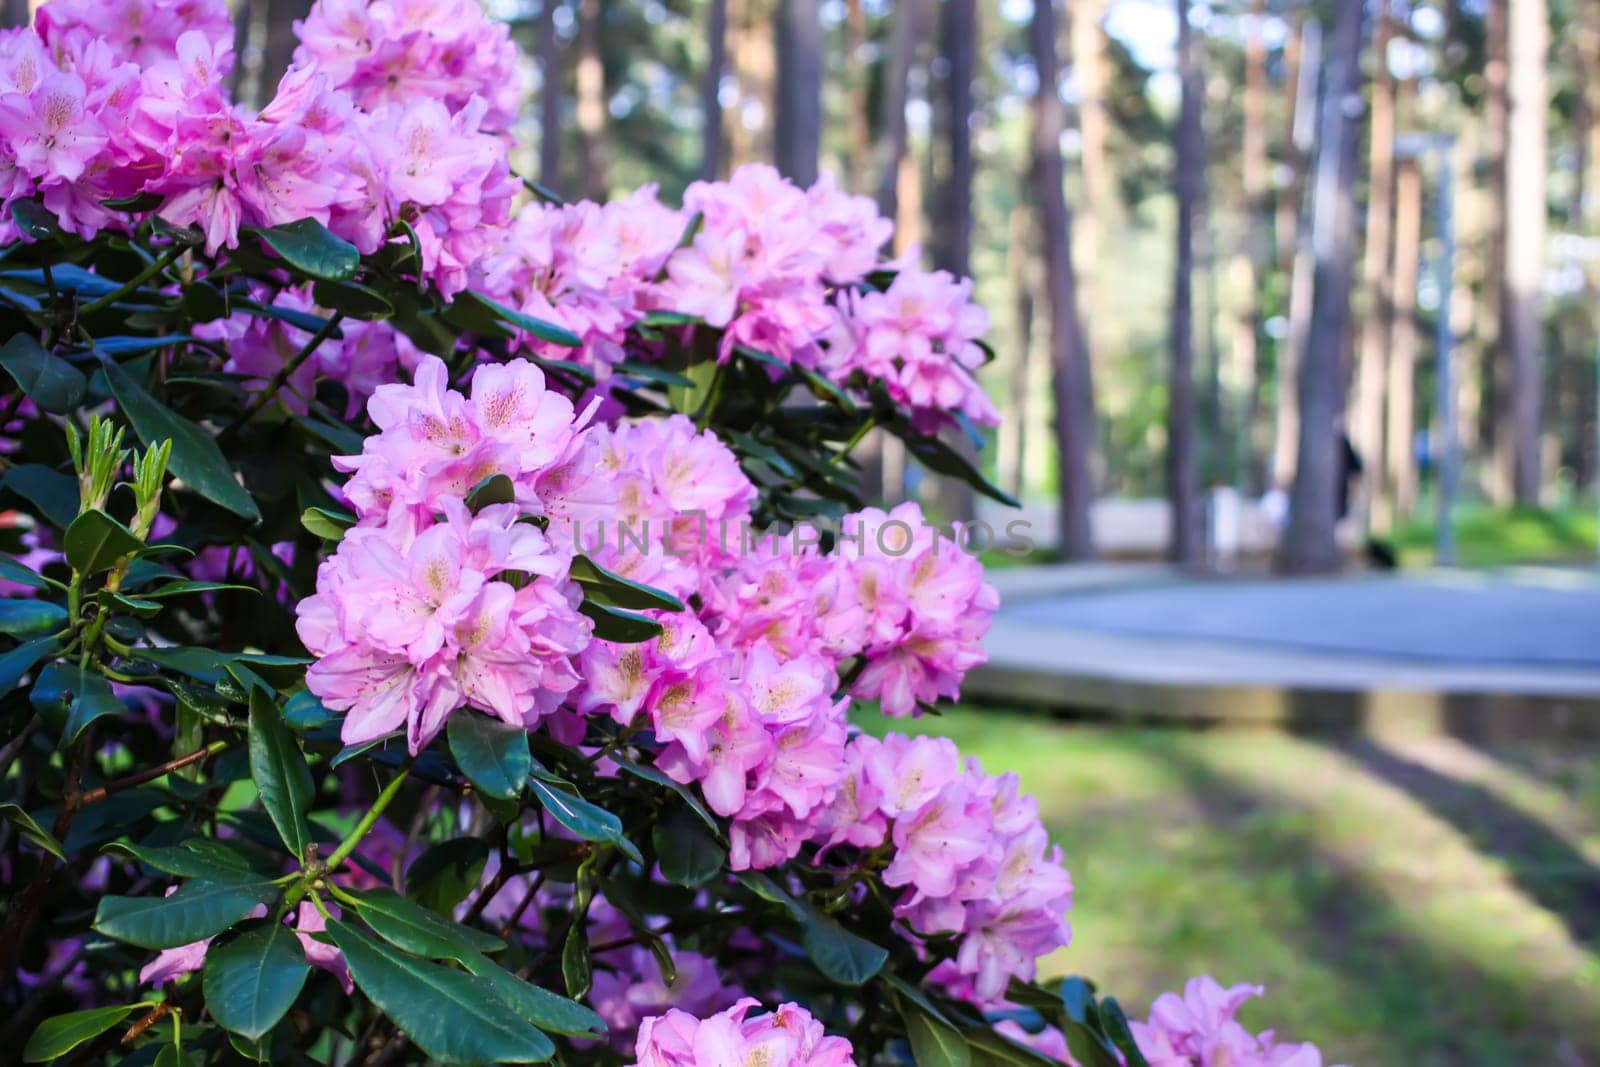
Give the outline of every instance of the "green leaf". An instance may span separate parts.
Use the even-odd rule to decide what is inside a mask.
[[[316,696],[306,689],[293,695],[285,703],[283,710],[283,719],[291,729],[301,732],[317,728],[335,720],[337,716],[326,708]]]
[[[42,590],[63,587],[26,566],[12,556],[0,552],[0,577],[15,583]]]
[[[63,541],[63,550],[68,562],[79,575],[88,576],[111,569],[119,559],[134,554],[144,547],[144,542],[124,525],[101,510],[95,509],[81,513],[67,529]]]
[[[594,622],[594,637],[619,643],[640,643],[659,636],[663,629],[660,623],[645,616],[605,605],[586,598],[580,606],[580,610]]]
[[[463,312],[468,321],[481,320],[481,311],[487,311],[491,319],[506,323],[545,342],[563,347],[576,348],[582,346],[581,338],[563,327],[550,323],[509,307],[481,294],[469,290],[462,293],[455,299],[451,309]]]
[[[1046,1056],[998,1033],[986,1026],[961,1028],[971,1050],[973,1067],[1059,1067],[1060,1061],[1052,1057]]]
[[[39,515],[61,530],[72,524],[79,511],[79,489],[76,478],[41,464],[20,464],[10,469],[3,480],[4,488],[32,503],[37,509]]]
[[[722,872],[726,858],[724,849],[685,811],[680,811],[665,822],[657,823],[653,830],[653,840],[662,876],[675,884],[691,888],[706,884]]]
[[[56,414],[64,414],[75,410],[83,401],[87,385],[84,375],[70,364],[47,351],[30,334],[17,334],[0,349],[0,364],[16,382],[18,386],[41,410]]]
[[[592,988],[593,970],[592,957],[583,924],[578,922],[569,929],[564,940],[561,956],[561,968],[568,995],[580,999],[588,995]]]
[[[681,374],[656,365],[629,361],[624,361],[613,366],[612,372],[670,387],[691,388],[695,385],[691,379]],[[651,319],[663,313],[657,312],[647,317],[643,325],[664,325],[658,322],[652,323]],[[692,316],[677,316],[686,324],[696,321]]]
[[[360,265],[360,254],[354,245],[338,237],[316,220],[308,218],[260,230],[262,241],[293,267],[312,278],[327,281],[343,281],[353,277]]]
[[[35,708],[51,718],[53,725],[60,721],[56,718],[64,708],[68,714],[60,730],[59,747],[65,748],[74,743],[91,722],[109,715],[125,715],[127,706],[116,695],[107,679],[75,662],[60,661],[49,665],[41,671],[29,697]]]
[[[509,800],[519,796],[531,770],[532,761],[526,728],[512,726],[492,717],[463,710],[448,718],[447,733],[450,749],[463,773],[485,794],[496,799]]]
[[[118,365],[108,360],[103,363],[106,380],[117,404],[145,446],[152,446],[164,440],[173,441],[169,465],[173,474],[206,499],[251,522],[259,521],[261,516],[255,502],[236,480],[233,470],[219,448],[213,435],[175,413],[151,396]]]
[[[302,990],[310,970],[296,933],[279,921],[269,919],[253,925],[234,936],[219,938],[207,950],[202,982],[207,1010],[220,1025],[253,1041],[260,1039],[284,1016]]]
[[[178,1046],[173,1044],[169,1044],[161,1047],[150,1067],[192,1067],[193,1059]]]
[[[506,943],[489,934],[442,918],[436,913],[388,889],[379,888],[351,897],[358,914],[378,935],[404,951],[433,959],[453,959],[466,963],[471,956],[500,951]]]
[[[53,636],[45,636],[22,644],[0,656],[0,695],[10,692],[36,663],[59,648],[59,640]]]
[[[354,982],[425,1054],[445,1064],[475,1065],[494,1062],[523,1063],[548,1061],[556,1052],[553,1043],[497,996],[492,985],[483,978],[408,955],[356,932],[351,926],[338,920],[328,923],[327,934],[344,954]]]
[[[179,846],[153,846],[121,841],[108,844],[102,851],[130,857],[142,864],[160,872],[186,878],[201,878],[222,881],[245,879],[262,872],[253,869],[248,858],[223,842],[208,838],[191,838]]]
[[[907,996],[904,991],[895,998],[896,1006],[906,1026],[906,1032],[917,1067],[971,1067],[971,1054],[967,1040],[948,1019],[921,996]]]
[[[2,599],[0,603],[0,633],[17,638],[29,638],[58,630],[67,620],[67,610],[53,602],[34,599]]]
[[[617,816],[591,803],[575,793],[554,786],[536,776],[529,779],[529,785],[546,812],[559,823],[585,840],[614,845],[636,862],[642,859],[636,847],[624,834],[621,821]]]
[[[607,569],[585,556],[580,555],[573,558],[569,575],[582,586],[586,597],[604,606],[625,609],[654,609],[672,611],[684,611],[684,605],[678,598],[664,591],[630,580]]]
[[[465,499],[465,503],[469,511],[475,514],[486,507],[497,504],[512,503],[515,499],[515,487],[510,478],[503,474],[495,474],[484,479],[472,488]]]
[[[25,839],[64,862],[68,859],[61,844],[51,833],[45,830],[19,805],[7,802],[0,804],[0,817],[16,826],[19,834]]]
[[[1107,996],[1100,1001],[1099,1014],[1105,1034],[1122,1054],[1127,1067],[1149,1067],[1148,1062],[1139,1048],[1124,1013],[1115,998]]]
[[[677,782],[653,766],[635,763],[619,755],[614,755],[610,758],[624,771],[643,780],[654,783],[675,793],[684,800],[687,806],[716,838],[722,839],[722,829],[715,817],[694,792],[681,783]]]
[[[545,1032],[583,1038],[596,1038],[605,1035],[606,1027],[600,1016],[585,1005],[519,979],[483,956],[474,954],[462,961],[470,972],[490,982],[496,994],[526,1020]]]
[[[38,202],[30,199],[18,199],[11,203],[11,215],[19,230],[29,238],[38,241],[58,238],[63,235],[54,215]]]
[[[193,879],[168,896],[106,896],[101,898],[92,928],[109,937],[147,949],[160,949],[186,945],[215,935],[239,922],[258,906],[270,903],[278,894],[278,887],[265,880],[227,880]]]
[[[301,514],[301,525],[315,536],[332,543],[338,543],[350,528],[356,524],[354,516],[319,507],[309,507]]]
[[[887,950],[844,928],[839,922],[807,903],[801,902],[804,947],[819,970],[829,979],[839,984],[857,986],[864,983],[880,971],[888,957]]]
[[[925,466],[934,472],[959,479],[977,491],[1010,507],[1020,507],[1020,501],[988,481],[969,460],[943,441],[917,432],[908,425],[891,424],[890,429],[905,443],[907,450]]]
[[[424,906],[446,916],[480,883],[489,852],[488,843],[479,838],[459,837],[442,842],[427,849],[408,868],[406,876],[407,895]]]
[[[312,840],[306,818],[314,793],[313,779],[305,758],[294,736],[283,721],[277,705],[267,694],[258,688],[251,690],[249,717],[249,759],[252,777],[260,793],[263,806],[285,845],[296,858],[303,859]]]
[[[43,1063],[59,1057],[117,1025],[141,1005],[130,1004],[95,1008],[63,1014],[45,1020],[33,1031],[22,1052],[23,1063]]]
[[[313,287],[313,299],[318,306],[341,312],[348,317],[366,321],[380,321],[388,318],[394,314],[393,305],[380,293],[370,287],[348,282],[317,281]]]

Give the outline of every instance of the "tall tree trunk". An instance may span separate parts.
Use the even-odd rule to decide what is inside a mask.
[[[1503,309],[1505,294],[1507,143],[1509,101],[1507,0],[1486,0],[1484,19],[1485,33],[1484,103],[1482,117],[1483,153],[1486,162],[1488,201],[1483,280],[1478,305],[1480,316],[1475,334],[1486,340],[1473,345],[1471,352],[1480,393],[1478,417],[1470,431],[1494,460],[1483,465],[1485,488],[1492,501],[1501,505],[1511,500],[1509,444],[1511,433],[1497,412],[1506,406],[1510,388],[1508,361],[1504,358]]]
[[[540,123],[539,158],[540,182],[550,190],[561,192],[563,188],[561,169],[561,109],[565,86],[564,68],[555,24],[554,11],[560,0],[541,0],[536,27],[538,59],[541,77],[539,108]]]
[[[1318,126],[1316,170],[1311,221],[1314,269],[1311,324],[1297,385],[1300,419],[1295,477],[1290,496],[1290,515],[1282,552],[1282,566],[1293,574],[1337,571],[1342,559],[1335,535],[1342,462],[1339,424],[1343,377],[1342,362],[1349,332],[1354,191],[1355,124],[1352,117],[1360,111],[1361,57],[1365,10],[1361,3],[1340,3],[1337,9],[1325,64],[1326,82]]]
[[[1072,257],[1071,218],[1065,195],[1065,177],[1061,146],[1064,123],[1064,111],[1058,88],[1061,74],[1053,0],[1037,0],[1030,26],[1030,46],[1039,76],[1033,99],[1033,173],[1041,218],[1047,293],[1051,310],[1051,363],[1058,465],[1059,541],[1064,556],[1076,560],[1093,558],[1091,455],[1095,439],[1092,379],[1087,342],[1077,306],[1077,284]]]
[[[971,135],[979,33],[977,0],[945,0],[941,14],[940,51],[947,61],[942,106],[945,134],[942,142],[950,147],[936,203],[934,265],[959,277],[970,277],[975,167]],[[969,522],[976,512],[973,488],[960,479],[946,478],[937,482],[937,499],[941,512],[950,519]],[[964,432],[952,435],[952,446],[971,461],[978,461],[977,449]]]
[[[603,31],[603,0],[579,0],[578,19],[578,50],[576,74],[577,101],[576,116],[580,138],[583,175],[582,196],[603,200],[609,195],[611,154],[602,43]]]
[[[1244,230],[1229,269],[1232,287],[1244,295],[1237,305],[1232,333],[1230,377],[1239,397],[1234,414],[1238,427],[1235,461],[1242,486],[1251,494],[1260,490],[1260,474],[1257,460],[1262,442],[1258,439],[1265,346],[1261,344],[1261,282],[1269,268],[1268,198],[1269,166],[1266,120],[1268,84],[1267,51],[1265,38],[1266,0],[1253,0],[1245,45],[1245,76],[1242,105],[1241,214]]]
[[[263,103],[272,98],[282,77],[292,62],[293,54],[299,43],[294,30],[295,21],[305,18],[311,10],[311,0],[267,0],[265,33],[260,69],[255,81],[259,102]]]
[[[1271,478],[1276,487],[1287,488],[1294,480],[1300,431],[1299,376],[1311,330],[1314,271],[1310,230],[1304,205],[1307,169],[1317,126],[1317,76],[1322,64],[1322,36],[1320,23],[1309,19],[1302,23],[1295,50],[1295,77],[1288,153],[1291,179],[1280,202],[1279,232],[1285,236],[1280,252],[1285,258],[1290,281],[1288,336],[1279,344],[1275,370],[1275,412]]]
[[[1416,314],[1416,289],[1418,276],[1423,207],[1420,166],[1414,158],[1400,162],[1395,193],[1394,263],[1391,281],[1392,332],[1388,341],[1389,357],[1387,372],[1387,452],[1383,462],[1389,498],[1386,514],[1401,523],[1416,511],[1418,483],[1415,455],[1416,360],[1418,345]],[[1373,453],[1367,466],[1370,471],[1378,468],[1378,453]],[[1448,309],[1441,308],[1439,314],[1448,314]]]
[[[746,163],[776,158],[772,108],[777,99],[774,25],[775,9],[770,0],[729,0],[729,17],[733,32],[734,74],[738,89],[738,110],[730,125],[729,166],[733,170]]]
[[[866,54],[867,44],[867,23],[863,0],[848,0],[845,27],[845,78],[847,95],[850,102],[847,118],[849,150],[843,162],[843,174],[846,187],[859,193],[869,179],[865,172],[871,161],[870,79]]]
[[[1372,529],[1387,533],[1389,516],[1384,497],[1384,411],[1392,314],[1390,303],[1391,280],[1396,110],[1396,85],[1386,57],[1395,26],[1391,15],[1380,6],[1373,42],[1375,80],[1373,85],[1369,127],[1369,181],[1362,277],[1365,296],[1349,423],[1351,440],[1365,464],[1364,491],[1369,503]]]
[[[910,73],[922,35],[925,0],[900,0],[893,8],[889,47],[884,63],[880,93],[880,116],[874,153],[875,161],[876,200],[880,214],[887,218],[899,219],[899,194],[903,179],[902,172],[906,158],[908,133],[906,115]],[[896,240],[897,248],[903,247],[903,240]]]
[[[722,173],[723,149],[723,112],[721,102],[721,90],[726,64],[728,8],[728,0],[708,0],[707,23],[707,63],[702,90],[702,154],[700,175],[703,179],[714,180]]]
[[[1548,107],[1546,72],[1549,26],[1545,0],[1517,0],[1508,7],[1508,79],[1505,272],[1501,332],[1509,371],[1511,486],[1514,497],[1519,504],[1537,505],[1541,486],[1541,288],[1546,217],[1546,150]]]
[[[1107,97],[1110,79],[1106,35],[1102,25],[1108,0],[1073,0],[1068,5],[1073,77],[1077,90],[1077,108],[1084,204],[1075,236],[1081,263],[1097,263],[1105,235],[1115,227],[1118,215],[1118,202],[1109,146],[1111,126]],[[1084,284],[1093,288],[1093,271]]]
[[[798,185],[809,186],[816,181],[820,155],[822,115],[821,89],[823,37],[819,0],[778,0],[776,114],[774,118],[775,155],[778,169]]]
[[[997,456],[997,482],[1004,489],[1021,500],[1027,491],[1026,462],[1028,456],[1030,384],[1033,358],[1034,284],[1030,235],[1034,229],[1034,216],[1025,194],[1011,210],[1007,251],[1008,276],[1014,299],[1013,343],[1007,346],[1006,357],[996,376],[1007,385],[1001,402],[1002,420],[998,433]]]
[[[1583,233],[1600,233],[1600,0],[1588,0],[1580,10],[1578,49],[1584,98],[1582,132],[1584,147],[1581,155],[1585,165],[1579,173],[1580,225]],[[1590,421],[1580,447],[1580,474],[1588,472],[1591,489],[1600,491],[1600,425]],[[1591,261],[1586,267],[1585,302],[1589,311],[1590,339],[1600,345],[1600,261]],[[1585,391],[1588,402],[1585,406],[1587,419],[1594,420],[1600,399],[1595,375],[1591,375]]]
[[[32,25],[32,12],[30,0],[4,0],[4,8],[0,13],[3,17],[3,28],[9,28],[26,27]]]
[[[1188,13],[1189,0],[1176,0],[1178,27],[1177,60],[1182,92],[1180,116],[1176,132],[1174,181],[1177,199],[1175,270],[1171,316],[1167,451],[1167,484],[1170,515],[1169,554],[1180,565],[1193,566],[1200,562],[1203,544],[1198,483],[1193,318],[1194,229],[1203,178],[1204,152],[1201,94],[1203,90]]]

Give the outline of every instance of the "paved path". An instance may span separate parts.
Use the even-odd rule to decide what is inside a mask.
[[[1306,710],[1309,696],[1363,698],[1362,706],[1422,708],[1449,702],[1472,697],[1525,708],[1530,701],[1569,715],[1575,705],[1592,705],[1600,729],[1600,574],[1552,568],[1491,572],[1448,572],[1319,580],[1191,579],[1159,567],[1100,567],[1021,568],[992,574],[1004,600],[987,643],[991,661],[969,680],[973,695],[1130,712],[1278,720]]]

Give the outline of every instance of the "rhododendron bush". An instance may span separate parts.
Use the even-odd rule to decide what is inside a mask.
[[[1068,946],[1072,881],[1030,798],[941,739],[859,733],[851,718],[915,716],[958,694],[998,602],[973,551],[982,531],[933,525],[913,503],[878,511],[860,500],[853,450],[872,429],[900,437],[926,467],[1000,497],[948,442],[996,420],[974,373],[987,359],[970,282],[882,258],[891,225],[826,179],[805,190],[756,165],[664,204],[649,187],[609,203],[554,203],[512,175],[507,132],[520,97],[516,50],[471,0],[321,0],[302,24],[294,65],[259,113],[229,100],[232,30],[221,0],[50,0],[30,28],[0,35],[0,369],[5,556],[0,556],[1,1032],[29,1061],[536,1062],[647,1064],[1320,1064],[1316,1049],[1249,1033],[1233,1016],[1255,989],[1198,979],[1134,1023],[1084,980],[1042,981],[1038,959]]]

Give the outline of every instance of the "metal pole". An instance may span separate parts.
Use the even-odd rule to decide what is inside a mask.
[[[1438,312],[1436,318],[1436,405],[1437,409],[1436,562],[1438,566],[1454,566],[1456,549],[1452,518],[1457,479],[1458,445],[1455,387],[1452,360],[1454,339],[1450,321],[1454,271],[1455,239],[1453,227],[1454,140],[1446,138],[1436,143],[1439,165],[1437,212],[1440,252],[1437,264]]]

